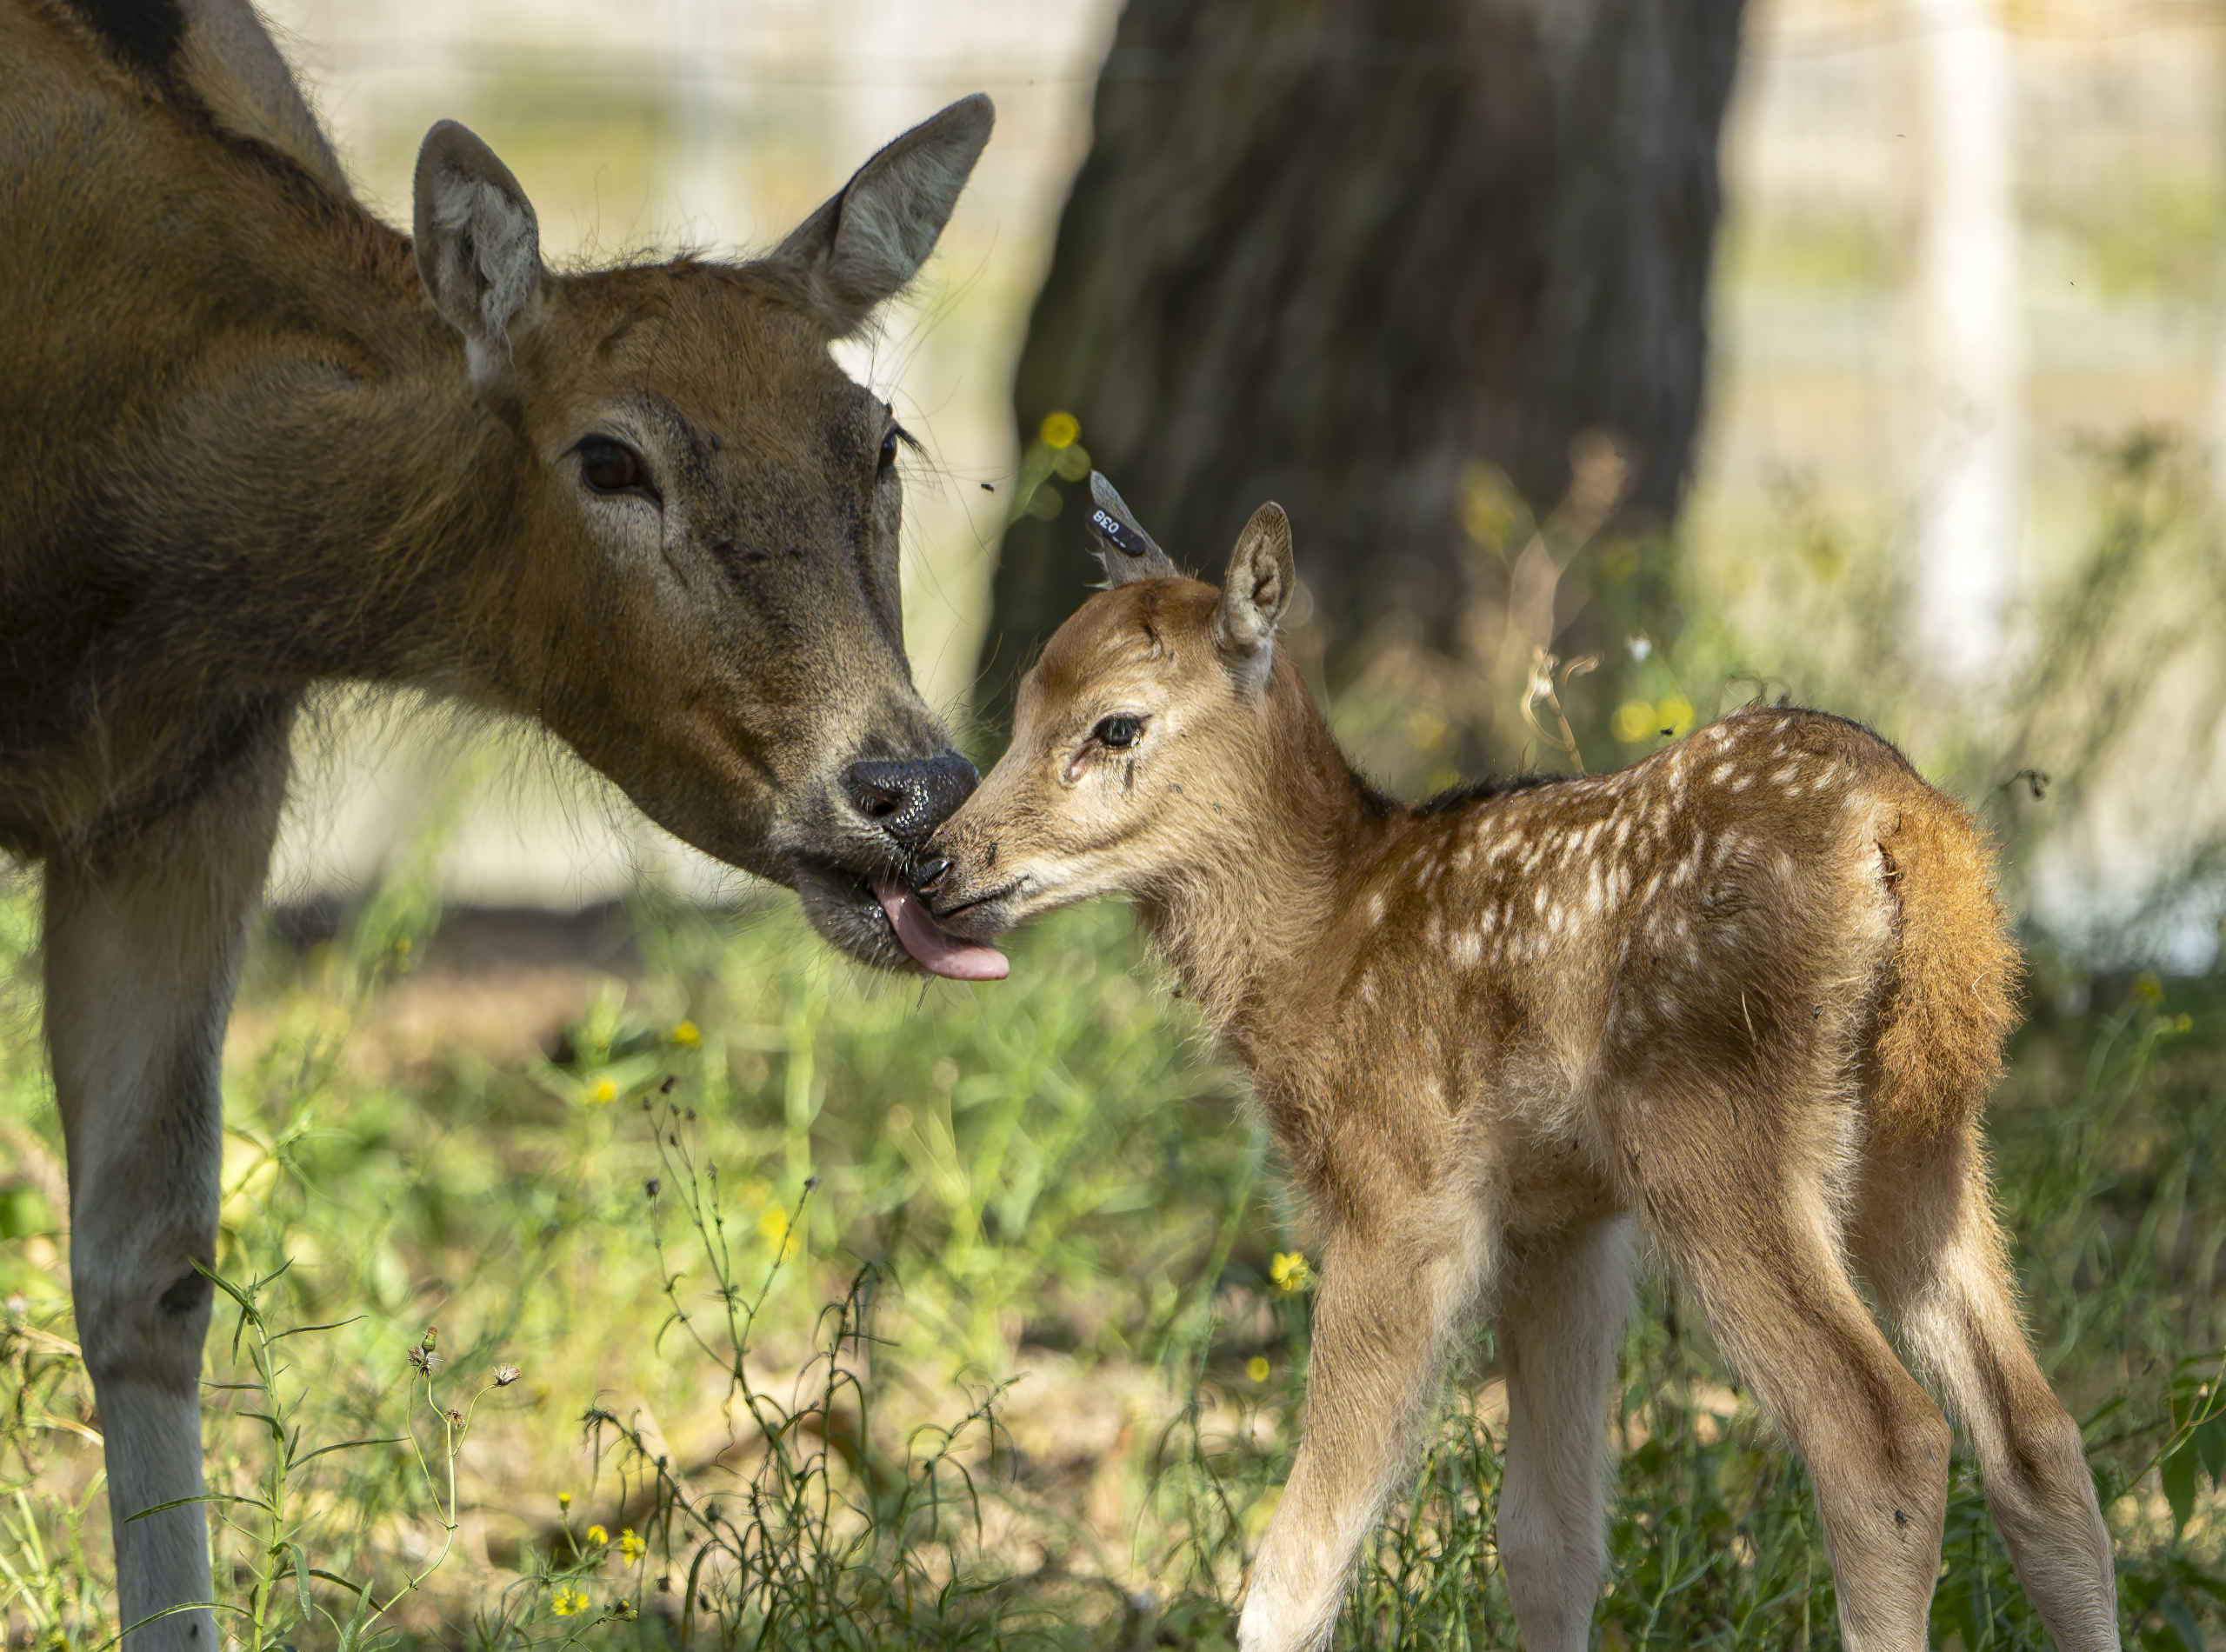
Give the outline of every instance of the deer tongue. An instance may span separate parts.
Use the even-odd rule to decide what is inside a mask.
[[[954,937],[939,926],[914,893],[886,880],[876,880],[873,889],[902,947],[916,963],[934,975],[956,980],[982,981],[1006,978],[1010,967],[1008,959],[996,949]]]

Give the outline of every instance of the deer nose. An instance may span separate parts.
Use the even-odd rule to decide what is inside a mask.
[[[850,803],[861,816],[884,830],[907,854],[917,849],[976,789],[980,776],[972,763],[954,750],[930,758],[861,761],[845,769],[843,781]]]
[[[933,893],[941,884],[951,868],[952,863],[947,856],[935,856],[918,863],[914,869],[912,884],[916,891],[925,894]]]

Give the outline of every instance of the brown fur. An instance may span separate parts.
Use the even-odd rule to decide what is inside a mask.
[[[70,1152],[73,1294],[105,1438],[121,1605],[131,1652],[216,1644],[199,1465],[198,1380],[217,1219],[220,1053],[235,975],[290,776],[289,733],[308,687],[334,678],[423,688],[545,723],[667,828],[712,855],[796,887],[821,932],[870,962],[903,958],[870,882],[891,878],[972,777],[910,684],[896,575],[901,506],[891,410],[840,371],[830,352],[926,258],[990,128],[987,100],[965,99],[892,143],[765,259],[736,267],[692,260],[560,275],[542,266],[532,207],[494,153],[458,126],[436,125],[421,151],[412,237],[359,205],[283,61],[243,0],[0,0],[0,850],[43,865],[47,1041]]]
[[[736,267],[692,261],[541,277],[494,384],[474,384],[456,330],[427,299],[409,241],[356,203],[300,119],[247,120],[253,87],[203,74],[206,5],[190,14],[171,83],[104,53],[101,37],[61,0],[12,0],[0,10],[0,141],[7,150],[0,412],[12,460],[0,484],[0,848],[29,858],[101,853],[184,803],[225,764],[267,761],[306,685],[334,677],[422,685],[544,722],[673,831],[723,858],[787,882],[824,862],[870,872],[894,864],[878,834],[847,818],[829,777],[849,759],[932,754],[944,743],[908,681],[897,605],[898,489],[876,480],[888,410],[836,368],[826,346],[860,316],[825,296],[798,255]],[[613,423],[647,455],[664,503],[661,529],[610,523],[583,498],[573,443]]]
[[[1303,1444],[1258,1562],[1239,1640],[1249,1649],[1315,1647],[1327,1636],[1347,1569],[1414,1443],[1444,1356],[1476,1310],[1496,1309],[1514,1406],[1501,1543],[1527,1644],[1581,1648],[1600,1576],[1600,1428],[1627,1291],[1628,1217],[1702,1301],[1724,1348],[1812,1468],[1850,1648],[1921,1648],[1944,1513],[1949,1427],[1883,1339],[1849,1271],[1858,1266],[1979,1442],[1993,1502],[2028,1587],[2063,1647],[2115,1647],[2109,1552],[2071,1428],[2023,1345],[1986,1186],[1977,1118],[2009,1023],[2016,966],[1974,823],[1869,730],[1809,710],[1749,709],[1615,773],[1480,789],[1411,807],[1377,796],[1344,763],[1294,668],[1267,640],[1293,579],[1282,513],[1266,506],[1241,540],[1224,590],[1107,563],[1116,583],[1062,627],[1020,689],[1011,747],[933,843],[928,892],[948,927],[976,937],[1090,894],[1131,893],[1156,944],[1253,1073],[1259,1101],[1326,1236]]]

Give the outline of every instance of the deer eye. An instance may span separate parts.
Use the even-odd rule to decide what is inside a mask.
[[[1142,731],[1142,721],[1134,716],[1116,715],[1103,718],[1093,729],[1092,739],[1105,748],[1117,749],[1129,748],[1135,743]]]
[[[892,423],[884,436],[878,452],[878,476],[883,480],[892,475],[900,444],[912,443],[912,437],[901,426]]]
[[[582,440],[574,450],[580,458],[582,480],[591,491],[603,495],[638,494],[656,503],[659,496],[650,482],[647,468],[638,453],[622,442],[606,436],[592,436]]]

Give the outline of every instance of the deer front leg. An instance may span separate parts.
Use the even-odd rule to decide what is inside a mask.
[[[44,882],[45,1025],[68,1150],[71,1280],[79,1336],[104,1439],[118,1584],[118,1627],[145,1623],[125,1641],[130,1652],[213,1652],[218,1642],[210,1609],[170,1609],[212,1599],[204,1509],[195,1502],[135,1519],[142,1511],[203,1495],[198,1382],[212,1287],[194,1266],[214,1259],[221,1149],[219,1056],[247,919],[259,896],[285,775],[283,728],[275,750],[263,749],[184,819],[166,823],[95,863],[50,860]]]
[[[1417,1201],[1416,1207],[1380,1231],[1364,1232],[1350,1223],[1329,1240],[1312,1323],[1312,1353],[1301,1446],[1256,1561],[1238,1629],[1239,1652],[1307,1652],[1327,1643],[1354,1561],[1410,1462],[1450,1347],[1483,1292],[1489,1249],[1483,1225],[1472,1209],[1450,1214],[1440,1202]]]

